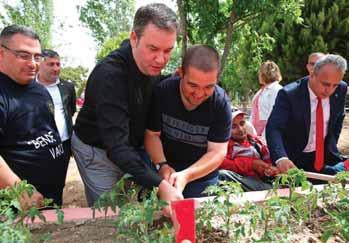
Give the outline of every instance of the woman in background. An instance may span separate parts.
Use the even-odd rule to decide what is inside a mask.
[[[265,142],[265,129],[267,121],[271,113],[278,92],[282,87],[279,83],[282,79],[282,77],[278,65],[272,61],[267,61],[262,63],[259,69],[258,76],[259,82],[261,87],[254,96],[252,102],[251,122],[255,128],[258,136],[260,136]]]

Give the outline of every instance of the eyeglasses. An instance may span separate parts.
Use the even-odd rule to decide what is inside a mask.
[[[6,46],[2,44],[1,46],[15,55],[16,57],[26,61],[31,61],[33,60],[38,63],[39,61],[40,63],[43,59],[43,58],[42,54],[34,54],[34,55],[25,51],[20,51],[11,49]]]

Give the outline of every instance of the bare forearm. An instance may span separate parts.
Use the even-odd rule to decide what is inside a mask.
[[[192,165],[184,170],[183,171],[187,177],[187,181],[190,182],[205,176],[219,167],[223,160],[225,155],[224,153],[220,153],[216,151],[212,151],[208,152],[202,157]]]
[[[161,140],[159,136],[159,134],[157,134],[148,130],[147,130],[145,134],[145,138],[144,143],[145,148],[151,159],[155,164],[166,160],[163,150],[163,148]]]
[[[11,186],[20,181],[20,179],[9,167],[2,159],[0,156],[0,188],[7,188],[5,187]]]

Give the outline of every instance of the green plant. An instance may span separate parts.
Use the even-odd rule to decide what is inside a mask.
[[[197,210],[197,223],[198,233],[203,232],[204,228],[209,231],[213,230],[212,223],[212,219],[216,218],[220,218],[223,223],[222,223],[221,227],[224,233],[226,238],[231,240],[238,241],[241,237],[246,236],[246,231],[245,222],[239,221],[234,221],[232,216],[236,214],[241,214],[248,215],[249,210],[245,210],[244,206],[234,200],[240,198],[243,191],[239,183],[233,182],[223,182],[219,185],[211,186],[204,191],[209,195],[213,195],[212,201],[208,201],[202,204],[201,208]]]
[[[321,225],[323,232],[321,239],[323,242],[327,242],[331,236],[338,235],[343,241],[349,241],[349,191],[346,187],[346,182],[348,181],[349,175],[347,172],[341,172],[336,175],[335,181],[330,183],[320,192],[320,196],[322,200],[323,204],[323,210],[325,214],[329,216],[329,220],[325,222]]]
[[[37,217],[44,222],[46,221],[45,218],[41,212],[37,207],[33,206],[29,208],[22,208],[20,204],[20,200],[24,194],[32,195],[35,189],[34,186],[30,185],[26,181],[22,181],[17,184],[11,187],[4,189],[0,189],[0,236],[1,234],[0,242],[31,242],[31,234],[29,230],[26,225],[26,220],[28,219],[32,221]],[[57,216],[59,225],[63,221],[64,216],[62,211],[57,207],[56,208]],[[53,201],[50,199],[44,199],[43,207],[49,206]]]
[[[173,242],[173,235],[171,223],[159,217],[159,213],[167,203],[157,198],[157,189],[153,190],[145,196],[142,201],[138,201],[138,196],[142,190],[141,187],[130,181],[128,176],[121,179],[114,187],[112,191],[103,194],[97,201],[94,206],[96,210],[107,212],[108,208],[111,208],[115,213],[118,207],[120,208],[120,212],[115,222],[117,232],[116,239],[119,242]]]

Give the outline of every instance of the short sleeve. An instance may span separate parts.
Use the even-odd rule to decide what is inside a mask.
[[[228,96],[227,96],[224,91],[224,94],[217,98],[216,105],[215,103],[214,118],[212,124],[209,131],[208,137],[208,141],[212,142],[221,143],[226,142],[229,140],[231,132],[231,110]]]

